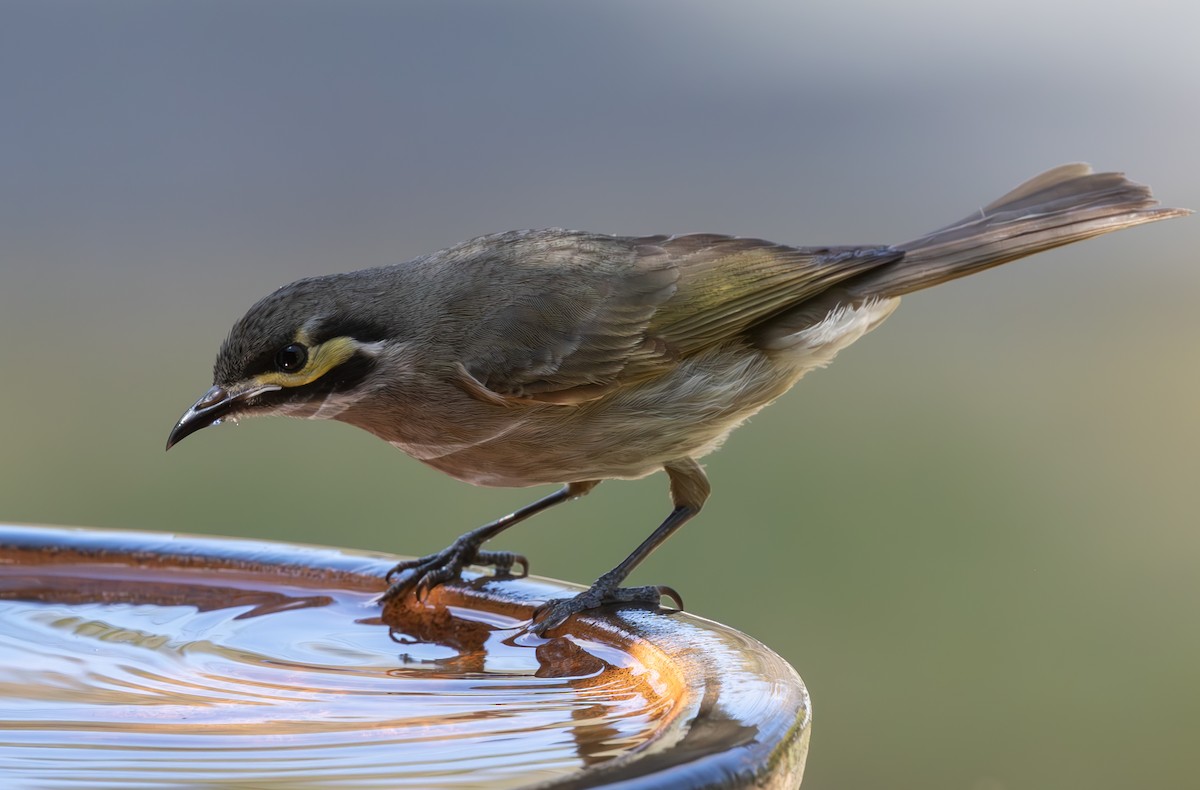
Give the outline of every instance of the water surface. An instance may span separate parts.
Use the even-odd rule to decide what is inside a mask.
[[[560,776],[627,753],[646,743],[672,714],[671,679],[619,648],[577,637],[542,640],[523,632],[524,621],[455,607],[403,617],[391,627],[383,623],[371,592],[276,578],[265,588],[262,576],[221,569],[157,569],[88,563],[57,565],[0,565],[0,772],[17,784],[102,786],[232,783],[266,786],[511,787]]]

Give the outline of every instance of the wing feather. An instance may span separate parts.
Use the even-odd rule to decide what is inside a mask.
[[[474,323],[484,328],[461,348],[464,388],[478,398],[570,404],[602,397],[617,387],[665,372],[684,358],[713,345],[741,338],[754,326],[852,276],[902,257],[903,252],[887,247],[851,248],[793,248],[760,240],[704,234],[670,237],[615,237],[564,231],[525,231],[475,240],[477,285],[487,282],[515,283],[507,299]]]

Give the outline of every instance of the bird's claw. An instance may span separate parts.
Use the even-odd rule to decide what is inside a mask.
[[[670,598],[675,605],[674,611],[683,611],[685,607],[682,597],[674,588],[664,585],[660,585],[657,587],[660,597],[660,604],[663,596]]]
[[[385,580],[390,585],[379,599],[385,603],[402,597],[411,592],[418,601],[424,601],[429,593],[440,584],[459,577],[463,569],[468,565],[493,566],[496,576],[510,576],[514,565],[519,564],[521,568],[520,577],[528,576],[529,562],[525,556],[511,552],[483,551],[471,542],[456,542],[440,552],[419,558],[399,562],[385,574]]]
[[[510,576],[514,578],[524,578],[528,576],[529,570],[529,560],[523,555],[505,551],[477,551],[474,558],[470,564],[489,566],[493,567],[495,576]],[[521,566],[520,574],[512,574],[512,567],[517,564]]]
[[[677,606],[675,611],[683,611],[682,596],[674,589],[665,585],[633,587],[610,587],[599,583],[569,599],[553,599],[545,602],[535,610],[530,630],[539,637],[565,623],[571,616],[611,604],[633,603],[659,606],[664,596],[670,598]]]

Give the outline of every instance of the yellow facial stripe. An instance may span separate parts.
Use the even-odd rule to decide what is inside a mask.
[[[313,382],[353,356],[359,345],[353,338],[343,336],[332,339],[315,347],[309,348],[309,358],[303,369],[291,372],[272,371],[255,376],[255,381],[260,385],[273,385],[281,387],[298,387]],[[303,342],[298,336],[298,341]]]

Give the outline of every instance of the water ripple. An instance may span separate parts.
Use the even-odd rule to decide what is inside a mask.
[[[115,578],[114,568],[72,566],[70,575],[44,567],[0,569],[0,772],[18,785],[157,786],[191,783],[269,786],[512,787],[550,778],[627,753],[648,742],[673,710],[664,680],[629,654],[581,639],[530,640],[515,623],[493,614],[472,620],[469,612],[454,611],[456,627],[433,634],[424,618],[395,631],[382,623],[368,592],[275,585],[267,592],[242,579],[205,577],[200,569],[173,571],[168,578]]]

